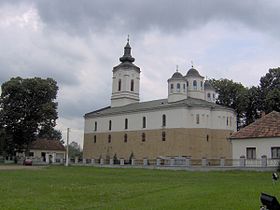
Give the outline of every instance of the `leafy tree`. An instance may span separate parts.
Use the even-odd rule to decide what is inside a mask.
[[[218,98],[216,102],[218,104],[226,106],[231,108],[235,110],[237,115],[237,127],[238,129],[243,126],[245,125],[245,111],[247,106],[248,100],[247,95],[248,89],[244,87],[241,83],[237,83],[227,79],[222,79],[218,80],[212,79],[209,82],[213,85],[216,90],[218,94]]]
[[[37,136],[37,138],[49,139],[54,140],[58,140],[62,143],[64,144],[64,142],[62,138],[62,134],[60,130],[55,129],[52,127],[46,127],[48,128],[44,128],[40,130]]]
[[[73,141],[69,144],[68,153],[69,151],[68,155],[69,153],[69,158],[73,158],[77,157],[82,158],[83,154],[80,146],[77,142]]]
[[[259,96],[262,102],[259,107],[260,110],[265,112],[268,113],[274,110],[276,111],[280,111],[280,67],[277,68],[269,69],[269,71],[265,76],[261,77],[260,81],[259,92]]]
[[[8,138],[6,138],[7,148],[8,153],[25,150],[28,155],[31,142],[35,140],[37,134],[45,128],[53,127],[56,125],[57,113],[57,104],[55,101],[58,89],[57,82],[50,78],[45,79],[37,78],[32,78],[24,79],[20,77],[12,78],[8,81],[2,84],[2,90],[0,102],[0,114],[1,116],[0,123],[4,128]]]
[[[247,94],[247,105],[245,111],[245,116],[246,120],[245,124],[247,125],[253,122],[260,117],[260,113],[259,109],[261,102],[259,95],[259,87],[252,86],[254,87],[249,88]]]

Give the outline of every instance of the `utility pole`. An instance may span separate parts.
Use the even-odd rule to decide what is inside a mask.
[[[69,136],[70,128],[67,128],[67,141],[66,156],[66,161],[65,166],[68,166],[69,164]]]

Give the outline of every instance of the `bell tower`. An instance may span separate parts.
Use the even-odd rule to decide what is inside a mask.
[[[111,107],[116,107],[139,102],[140,75],[140,68],[132,63],[136,60],[132,57],[131,52],[131,48],[129,43],[129,39],[128,37],[126,46],[124,48],[124,55],[119,59],[121,63],[113,68],[113,74],[111,103]]]

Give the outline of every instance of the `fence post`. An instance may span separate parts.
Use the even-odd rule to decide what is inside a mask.
[[[161,159],[157,158],[156,161],[156,165],[159,166],[161,165]]]
[[[86,164],[86,159],[84,158],[83,160],[83,164]]]
[[[170,166],[174,166],[175,164],[175,160],[176,159],[172,158],[170,160]]]
[[[131,160],[131,165],[134,166],[135,164],[135,159],[133,157]]]
[[[120,160],[120,165],[122,165],[123,167],[124,163],[124,159],[122,157]]]
[[[110,166],[111,165],[114,165],[114,160],[111,158],[109,161]]]
[[[75,164],[78,164],[78,157],[75,157]]]
[[[220,162],[220,166],[223,167],[225,166],[225,158],[223,157],[221,157]]]
[[[241,167],[245,167],[245,156],[240,156],[239,165]]]
[[[186,159],[186,166],[189,167],[191,166],[191,159],[192,158],[188,157]]]
[[[93,164],[95,164],[95,159],[93,157],[91,160],[91,164],[95,165]]]
[[[261,158],[261,166],[263,167],[267,167],[267,156],[266,155],[262,155]]]
[[[143,165],[146,166],[148,165],[148,161],[147,158],[144,158],[143,161]]]
[[[104,163],[104,159],[102,158],[100,158],[100,165],[103,165]]]
[[[202,159],[202,167],[206,167],[207,165],[207,160],[204,156]]]

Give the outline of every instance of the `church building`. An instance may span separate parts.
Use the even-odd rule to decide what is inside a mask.
[[[183,75],[177,70],[167,81],[167,87],[168,97],[163,99],[141,102],[139,98],[140,80],[140,68],[134,64],[135,59],[131,56],[131,49],[129,39],[124,49],[124,55],[119,59],[121,63],[113,68],[111,105],[85,114],[84,141],[83,156],[87,159],[97,159],[102,158],[108,160],[114,157],[128,159],[132,157],[136,159],[154,159],[160,157],[190,157],[194,159],[208,158],[206,159],[232,158],[232,151],[231,144],[228,138],[233,131],[236,131],[236,115],[233,109],[219,105],[215,103],[217,94],[211,85],[193,66]]]

